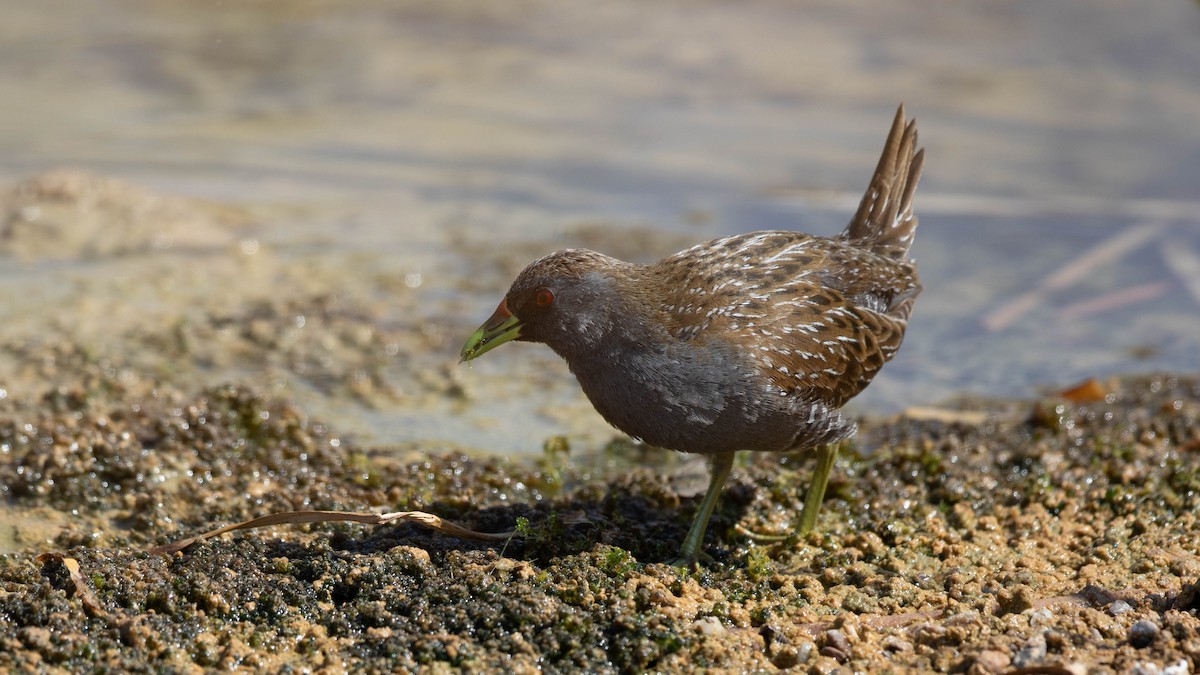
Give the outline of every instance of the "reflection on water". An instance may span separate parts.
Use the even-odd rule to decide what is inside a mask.
[[[897,101],[918,117],[929,160],[917,202],[922,221],[915,248],[925,285],[904,350],[857,402],[858,410],[886,410],[966,392],[1007,396],[1111,372],[1200,369],[1200,271],[1200,87],[1200,8],[1186,3],[1097,1],[937,4],[911,2],[503,4],[499,3],[291,2],[204,4],[125,0],[104,6],[65,2],[21,3],[8,9],[0,34],[0,88],[7,104],[0,109],[0,178],[9,183],[37,171],[71,165],[166,193],[236,202],[260,214],[259,227],[234,233],[276,253],[281,266],[321,268],[313,283],[376,302],[380,331],[418,331],[424,341],[406,342],[385,376],[400,391],[444,390],[427,375],[446,371],[462,338],[490,310],[516,270],[539,253],[570,243],[655,258],[702,239],[761,228],[797,228],[825,234],[840,230],[866,182]],[[384,441],[439,439],[499,450],[529,449],[559,430],[593,440],[609,435],[552,354],[519,348],[454,376],[475,392],[468,405],[435,395],[372,408],[293,384],[281,386],[315,413]],[[0,310],[4,342],[45,331],[85,332],[64,318],[124,297],[139,256],[163,255],[153,251],[71,264],[0,259],[0,276],[15,293]],[[222,274],[267,274],[205,269],[212,256],[176,250],[167,274],[187,268],[190,282],[169,282],[127,314],[183,314],[181,294],[213,283],[205,297],[249,302]],[[212,377],[237,378],[236,370],[215,370]]]

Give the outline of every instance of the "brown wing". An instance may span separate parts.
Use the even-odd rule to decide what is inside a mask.
[[[761,371],[782,391],[821,401],[838,408],[866,387],[884,363],[892,358],[901,344],[907,323],[905,319],[880,313],[856,304],[842,292],[825,286],[796,284],[789,287],[797,299],[775,304],[764,321],[742,335],[751,344]]]
[[[819,238],[799,233],[782,231],[763,231],[714,240],[680,252],[661,261],[651,269],[662,278],[661,288],[671,289],[671,295],[662,299],[664,314],[671,333],[681,340],[739,331],[766,318],[765,310],[782,284],[794,279],[810,276],[823,265],[826,253],[813,245]],[[781,254],[776,260],[768,260],[776,254]]]
[[[739,345],[784,394],[798,394],[837,407],[862,390],[900,346],[913,300],[920,289],[913,266],[869,253],[842,241],[789,232],[760,232],[711,242],[670,257],[655,267],[668,276],[668,288],[678,289],[663,305],[673,334],[680,339],[724,339]]]

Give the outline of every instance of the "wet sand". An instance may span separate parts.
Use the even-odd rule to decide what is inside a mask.
[[[71,355],[80,380],[32,400],[8,396],[0,404],[0,480],[6,498],[0,571],[0,668],[16,671],[259,669],[438,672],[453,670],[636,672],[712,668],[742,672],[1144,672],[1191,672],[1200,659],[1200,380],[1166,375],[1109,382],[1099,402],[975,402],[863,422],[863,432],[839,462],[817,534],[757,545],[747,532],[788,535],[812,467],[803,456],[744,455],[713,518],[707,548],[713,559],[688,572],[660,564],[673,554],[696,506],[694,466],[676,455],[614,441],[602,457],[575,458],[553,439],[537,463],[417,448],[406,458],[346,441],[302,410],[243,388],[220,387],[193,394]],[[512,540],[491,545],[442,535],[412,524],[372,527],[338,524],[281,527],[224,535],[171,555],[148,554],[146,548],[268,513],[297,509],[422,510],[489,533],[520,527]],[[45,363],[65,358],[56,351],[43,354]]]

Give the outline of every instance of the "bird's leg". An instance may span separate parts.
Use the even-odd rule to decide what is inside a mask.
[[[802,536],[814,530],[827,485],[839,448],[838,443],[816,447],[817,463],[806,496],[805,503],[795,533]],[[739,533],[757,542],[781,542],[787,540],[792,534],[767,534],[754,532],[738,526]]]
[[[835,462],[838,451],[838,443],[830,443],[817,448],[817,462],[803,508],[797,533],[803,535],[815,530],[818,515],[825,493],[829,477]]]
[[[710,484],[681,547],[679,557],[670,564],[677,567],[688,567],[695,563],[699,557],[707,525],[723,487],[731,471],[736,452],[714,454],[712,461]]]

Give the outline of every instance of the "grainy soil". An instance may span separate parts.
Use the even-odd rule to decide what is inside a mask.
[[[295,408],[231,386],[188,396],[140,380],[116,382],[96,368],[77,387],[57,389],[36,401],[3,400],[0,410],[0,479],[7,501],[4,527],[12,538],[0,565],[0,669],[85,671],[223,668],[352,671],[685,671],[704,667],[736,671],[861,672],[1190,672],[1200,661],[1200,380],[1166,375],[1116,381],[1101,401],[1078,404],[1055,398],[1028,403],[977,403],[865,423],[860,442],[877,448],[870,456],[844,451],[821,521],[822,533],[757,545],[746,532],[785,533],[799,508],[810,469],[803,456],[744,456],[714,517],[707,547],[713,559],[688,572],[666,566],[699,500],[679,497],[670,477],[671,455],[618,442],[607,453],[616,475],[574,459],[553,441],[538,465],[438,453],[401,462],[343,441]],[[412,524],[373,527],[327,524],[246,531],[209,540],[170,556],[150,554],[145,548],[230,522],[291,509],[424,510],[487,532],[522,527],[507,544],[484,544],[445,536]]]

